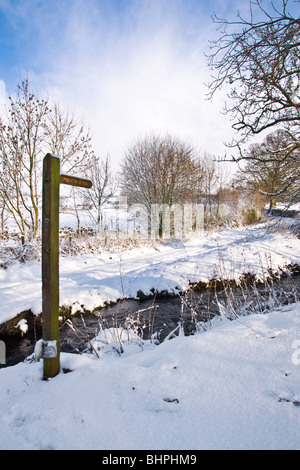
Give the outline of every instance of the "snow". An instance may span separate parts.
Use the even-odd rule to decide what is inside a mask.
[[[276,205],[276,209],[281,209],[283,210],[288,209],[290,211],[296,211],[300,212],[300,203],[298,202],[299,203],[291,204],[292,205],[288,204],[279,203]]]
[[[188,337],[182,335],[156,346],[148,341],[142,343],[123,340],[124,352],[120,355],[106,345],[99,358],[91,354],[76,355],[64,353],[61,357],[62,367],[72,370],[47,381],[42,381],[42,362],[26,362],[0,370],[1,403],[0,408],[0,449],[61,449],[150,450],[253,449],[300,449],[300,381],[299,348],[295,350],[295,341],[299,342],[300,304],[294,304],[263,314],[251,315],[230,321],[223,317],[214,320],[209,330]]]
[[[14,366],[0,369],[0,449],[75,449],[122,450],[131,451],[140,450],[187,450],[193,452],[204,449],[256,449],[277,450],[300,449],[300,302],[267,312],[239,317],[231,321],[224,315],[213,319],[209,328],[186,337],[180,329],[177,337],[159,344],[116,329],[101,331],[93,341],[90,353],[77,354],[61,353],[61,373],[47,381],[43,381],[43,361],[25,361]],[[146,294],[153,289],[173,291],[187,287],[189,282],[207,281],[213,276],[238,279],[243,272],[252,272],[263,278],[269,268],[276,269],[299,261],[299,239],[282,232],[268,233],[262,225],[251,229],[242,228],[199,236],[173,244],[140,246],[135,249],[72,257],[60,257],[60,304],[73,305],[74,312],[83,305],[89,309],[122,297],[135,297],[140,289]],[[29,308],[35,313],[41,312],[41,290],[40,263],[31,262],[21,265],[13,264],[6,270],[0,270],[0,323]],[[41,357],[42,341],[37,343],[34,353]],[[23,321],[18,327],[27,327]]]
[[[16,324],[15,328],[18,328],[23,334],[27,333],[28,329],[27,319],[23,319],[21,320]]]
[[[33,355],[34,355],[34,359],[39,360],[42,358],[53,358],[57,357],[57,342],[56,340],[50,341],[49,340],[45,341],[44,339],[41,339],[36,342]]]
[[[41,339],[37,341],[34,348],[34,353],[33,353],[36,360],[40,360],[42,358],[43,354],[44,345],[44,341],[45,340]]]
[[[175,293],[188,287],[189,283],[207,282],[214,276],[221,278],[237,279],[245,272],[256,273],[259,278],[265,276],[269,269],[275,270],[293,263],[299,263],[300,246],[299,239],[287,233],[267,232],[263,225],[250,228],[240,228],[191,237],[189,240],[159,245],[149,243],[130,250],[117,249],[113,252],[106,251],[78,256],[65,256],[60,258],[60,305],[72,306],[74,313],[83,306],[88,310],[103,306],[107,302],[115,302],[123,298],[137,298],[139,291],[148,296],[154,290]],[[37,262],[29,262],[22,264],[13,264],[6,270],[0,270],[0,323],[7,321],[22,311],[31,309],[34,314],[38,314],[42,311],[41,282],[41,264]]]

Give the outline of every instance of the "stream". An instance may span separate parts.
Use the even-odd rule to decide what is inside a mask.
[[[178,325],[179,320],[183,320],[186,334],[190,334],[195,328],[187,306],[182,306],[180,296],[169,296],[164,298],[144,300],[143,301],[132,299],[120,301],[114,305],[103,308],[96,314],[80,316],[74,316],[60,325],[60,337],[61,351],[73,353],[85,351],[89,339],[93,339],[101,328],[112,328],[125,325],[130,323],[131,328],[145,339],[149,339],[156,332],[158,341],[163,341]],[[7,367],[23,361],[33,353],[35,342],[43,336],[41,331],[27,333],[23,338],[7,337],[4,339],[6,347],[6,364],[0,367]],[[202,308],[204,321],[207,316],[207,309],[204,303],[209,304],[209,293],[205,293]],[[199,303],[202,303],[202,296],[199,295]],[[216,307],[214,314],[218,313]]]
[[[220,303],[227,308],[232,316],[243,309],[243,313],[258,313],[288,303],[294,302],[300,298],[300,276],[298,272],[292,277],[288,277],[258,286],[246,286],[242,289],[225,284],[223,288],[202,290],[192,289],[182,296],[166,296],[145,300],[137,300],[133,299],[123,300],[111,306],[106,307],[91,315],[73,316],[61,324],[60,329],[61,352],[78,353],[83,352],[87,347],[88,341],[94,338],[101,328],[110,328],[128,325],[146,340],[150,338],[155,334],[157,340],[161,342],[172,335],[180,322],[186,335],[193,334],[199,325],[205,325],[215,316],[220,314]],[[35,342],[42,337],[41,327],[34,332],[26,333],[23,338],[9,337],[3,338],[6,348],[6,364],[0,365],[0,368],[11,366],[23,361],[33,353]]]

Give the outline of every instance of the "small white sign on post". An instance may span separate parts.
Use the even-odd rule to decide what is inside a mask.
[[[4,341],[1,340],[0,343],[0,364],[6,364],[6,346],[4,342]]]

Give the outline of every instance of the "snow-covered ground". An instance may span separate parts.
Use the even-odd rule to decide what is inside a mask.
[[[61,361],[62,367],[73,370],[69,373],[62,373],[48,381],[42,381],[42,362],[23,363],[0,370],[0,449],[77,449],[134,450],[151,450],[252,449],[300,449],[300,304],[295,304],[263,314],[251,315],[230,321],[223,317],[215,318],[209,330],[187,337],[182,335],[156,346],[152,343],[124,342],[124,353],[118,356],[107,344],[98,358],[91,354],[80,355],[62,354]]]
[[[263,277],[270,268],[274,270],[300,261],[300,246],[299,239],[283,232],[268,233],[263,225],[250,228],[240,228],[191,237],[188,241],[161,245],[156,244],[141,246],[131,250],[116,249],[113,253],[108,251],[78,256],[60,257],[60,304],[67,306],[73,305],[74,312],[83,305],[85,309],[92,310],[109,302],[124,298],[135,298],[140,290],[147,296],[152,290],[174,292],[180,289],[185,289],[190,282],[206,282],[214,276],[221,278],[238,279],[242,273],[251,272]],[[37,262],[28,262],[24,264],[13,264],[6,270],[0,270],[0,323],[7,321],[22,311],[30,309],[37,315],[41,312],[42,299],[41,294],[41,264]]]
[[[134,450],[151,450],[252,449],[300,449],[300,303],[261,314],[243,316],[231,322],[224,316],[213,319],[210,329],[189,337],[182,335],[158,345],[138,339],[123,339],[123,353],[119,355],[111,342],[116,340],[115,332],[94,340],[95,346],[102,346],[98,358],[92,354],[61,354],[61,368],[72,370],[47,381],[42,380],[43,362],[26,362],[0,370],[0,449],[77,449]],[[140,289],[147,295],[152,289],[172,291],[186,287],[189,282],[207,281],[213,276],[235,278],[248,271],[264,276],[269,268],[276,269],[299,261],[300,248],[299,239],[281,232],[267,233],[262,226],[250,229],[243,228],[192,238],[185,243],[143,246],[130,250],[60,258],[60,303],[89,309],[123,297],[135,297]],[[0,323],[22,311],[30,308],[35,313],[41,312],[41,263],[31,262],[20,265],[16,263],[0,273]]]

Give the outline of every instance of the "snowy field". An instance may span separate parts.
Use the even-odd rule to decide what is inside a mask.
[[[267,233],[264,225],[250,228],[240,228],[207,235],[198,235],[188,241],[170,244],[141,246],[131,250],[116,249],[113,253],[106,251],[78,256],[68,256],[60,258],[60,305],[73,306],[73,311],[80,310],[81,306],[88,310],[92,310],[109,302],[124,298],[136,298],[139,291],[146,295],[151,294],[151,290],[175,293],[180,289],[186,289],[190,282],[206,282],[214,276],[218,278],[237,279],[244,273],[252,272],[262,277],[271,269],[276,270],[287,265],[300,262],[300,240],[286,233]],[[0,270],[0,323],[5,322],[24,310],[31,309],[34,314],[38,314],[42,311],[41,280],[41,264],[37,262],[28,262],[24,264],[14,264],[6,270]]]
[[[230,322],[224,315],[214,319],[209,330],[187,337],[182,334],[159,345],[137,339],[123,342],[124,353],[120,355],[114,350],[113,337],[107,331],[108,345],[95,338],[95,344],[103,345],[98,358],[91,354],[78,355],[61,353],[61,367],[72,372],[62,373],[47,382],[42,380],[43,362],[26,362],[0,370],[0,449],[81,449],[128,450],[277,449],[300,449],[300,303],[259,314],[244,316]],[[193,238],[186,242],[140,247],[130,250],[60,258],[60,304],[72,305],[75,312],[82,304],[87,310],[124,297],[136,297],[140,289],[145,295],[154,290],[173,292],[187,287],[189,282],[207,281],[214,276],[238,279],[243,272],[252,272],[263,278],[270,267],[274,270],[300,261],[300,240],[286,232],[267,233],[263,225],[249,229],[241,228]],[[0,322],[7,320],[23,310],[30,309],[37,314],[41,312],[41,287],[40,262],[13,264],[6,270],[0,270]]]
[[[208,331],[190,336],[180,336],[156,346],[147,341],[143,345],[124,342],[124,353],[120,356],[105,348],[99,359],[92,355],[62,354],[62,366],[73,371],[67,374],[62,373],[48,381],[42,381],[42,362],[22,363],[0,371],[1,402],[0,407],[0,449],[92,449],[115,450],[183,450],[220,449],[300,449],[300,303],[263,314],[251,315],[231,322],[224,317],[215,319]]]
[[[173,293],[188,287],[189,283],[206,282],[213,277],[231,279],[237,279],[244,273],[253,272],[260,278],[267,274],[269,269],[276,270],[281,267],[300,262],[300,241],[286,232],[267,233],[265,226],[257,226],[250,228],[239,228],[216,233],[195,236],[186,242],[146,245],[130,250],[124,250],[116,248],[114,252],[104,251],[98,254],[89,254],[78,256],[65,256],[60,258],[60,305],[73,306],[73,311],[80,310],[81,306],[90,311],[109,302],[114,302],[123,298],[136,298],[140,290],[145,295],[151,294],[151,290]],[[5,322],[24,310],[31,309],[34,314],[38,314],[42,311],[41,284],[41,264],[37,262],[28,262],[24,264],[14,264],[6,270],[0,270],[0,323]]]

